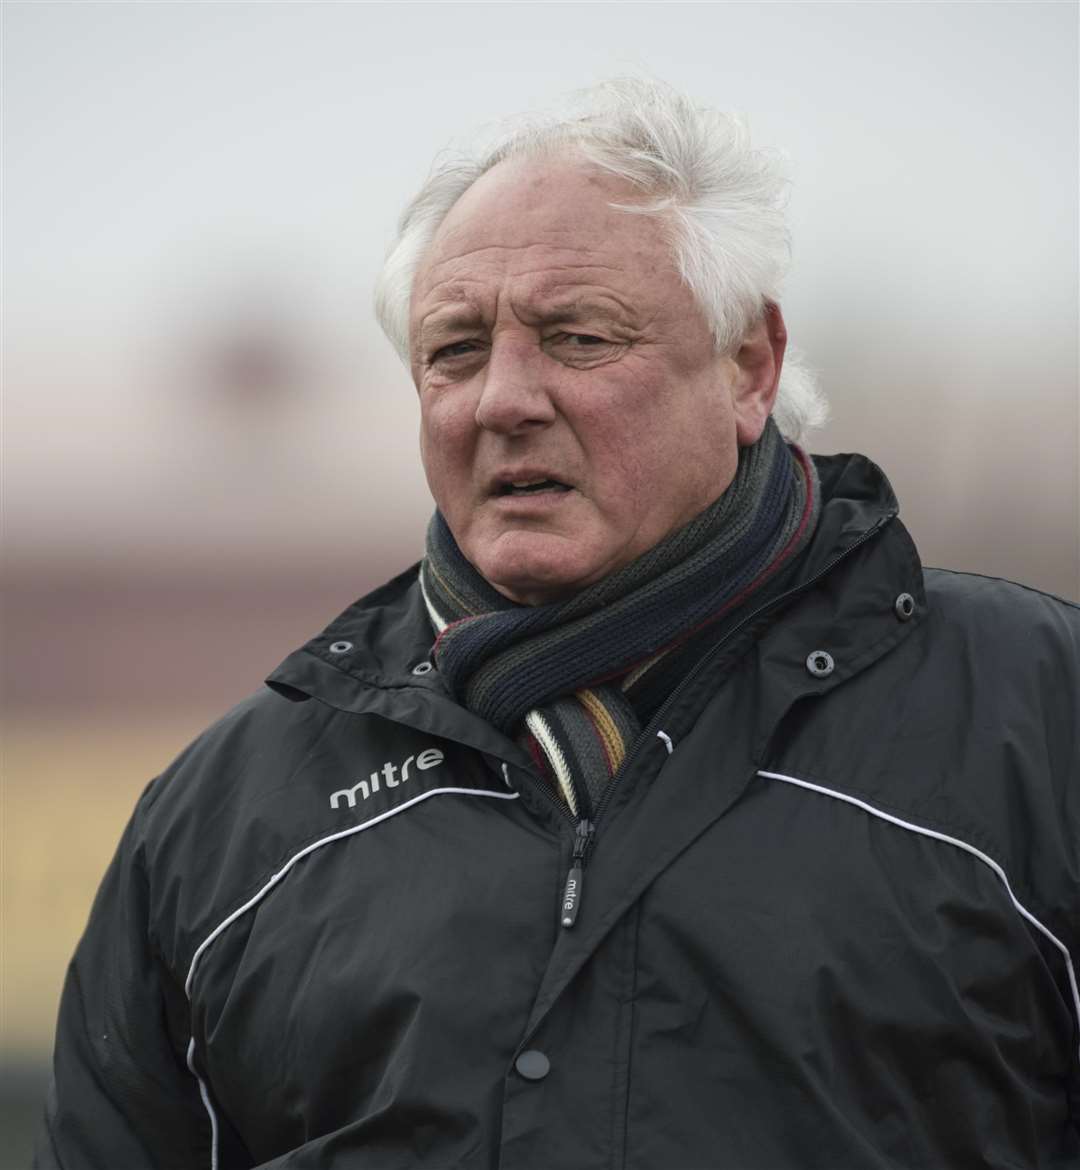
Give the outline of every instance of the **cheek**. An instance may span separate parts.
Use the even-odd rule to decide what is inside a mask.
[[[589,411],[588,430],[592,437],[591,453],[596,501],[610,518],[629,524],[650,526],[686,520],[708,505],[728,485],[731,464],[737,459],[732,423],[720,405],[709,396],[717,392],[712,386],[690,393],[688,387],[673,387],[663,380],[634,386],[618,400]]]
[[[421,401],[420,442],[422,459],[429,476],[435,471],[445,474],[461,466],[463,460],[467,460],[475,430],[474,414],[462,395],[432,395],[429,399]]]
[[[578,404],[579,432],[588,436],[588,454],[596,487],[604,498],[607,507],[615,511],[639,511],[657,503],[655,496],[658,482],[663,485],[663,472],[685,440],[680,428],[671,429],[671,398],[664,380],[640,375],[590,394],[587,400]]]
[[[477,434],[475,408],[469,404],[468,395],[453,393],[421,398],[420,438],[421,459],[429,490],[436,505],[460,540],[465,540],[470,529],[476,500],[473,473]]]

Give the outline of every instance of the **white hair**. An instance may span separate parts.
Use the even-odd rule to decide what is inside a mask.
[[[671,251],[679,274],[704,311],[719,352],[733,352],[778,294],[790,260],[790,243],[783,212],[788,184],[777,155],[752,148],[744,121],[735,115],[696,106],[684,95],[661,81],[622,77],[577,94],[573,110],[538,116],[523,116],[502,125],[494,141],[465,153],[441,156],[399,222],[397,235],[376,284],[376,316],[403,361],[409,362],[409,304],[414,277],[442,221],[463,193],[489,169],[508,159],[576,150],[595,167],[617,176],[645,194],[644,201],[614,205],[627,212],[662,216],[670,228]],[[773,414],[784,436],[793,440],[826,420],[827,406],[812,374],[788,348]]]

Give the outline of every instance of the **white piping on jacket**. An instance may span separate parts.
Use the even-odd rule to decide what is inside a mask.
[[[211,1164],[212,1170],[217,1170],[218,1162],[218,1122],[205,1083],[196,1070],[194,1065],[195,1043],[194,1035],[192,1035],[187,1049],[186,1062],[189,1069],[198,1082],[200,1096],[210,1121],[211,1127]]]
[[[849,794],[780,773],[758,770],[759,776],[783,782],[843,801],[885,821],[918,834],[958,847],[986,864],[999,878],[1015,909],[1060,952],[1064,960],[1078,1025],[1080,1029],[1080,995],[1075,968],[1068,948],[1016,898],[1005,871],[997,862],[977,848],[962,840],[932,829],[901,819]]]
[[[483,789],[478,790],[456,787],[445,787],[424,792],[403,803],[360,824],[316,840],[296,853],[246,902],[226,917],[203,941],[194,953],[184,987],[190,1004],[192,985],[198,962],[209,945],[231,925],[251,909],[289,872],[296,862],[324,845],[346,838],[373,826],[430,797],[441,794],[454,794],[484,796],[504,800],[518,799],[520,794],[514,791],[505,793]],[[194,1066],[195,1040],[192,1034],[187,1051],[187,1066],[198,1082],[200,1094],[211,1124],[211,1170],[218,1170],[218,1121],[205,1083]]]

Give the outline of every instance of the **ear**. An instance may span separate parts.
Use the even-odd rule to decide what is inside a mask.
[[[750,446],[760,438],[775,401],[787,342],[787,331],[779,306],[768,301],[762,316],[746,336],[733,357],[738,370],[732,390],[738,446]]]

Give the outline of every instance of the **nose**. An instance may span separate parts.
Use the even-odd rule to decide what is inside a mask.
[[[483,375],[483,384],[475,415],[477,425],[483,429],[506,435],[518,435],[550,424],[557,415],[547,380],[550,375],[544,368],[546,360],[539,346],[524,341],[495,339]]]

